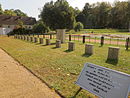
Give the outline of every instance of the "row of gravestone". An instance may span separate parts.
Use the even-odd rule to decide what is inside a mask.
[[[120,48],[118,47],[109,47],[107,60],[116,60],[117,61],[119,56],[119,52]],[[40,42],[38,43],[43,44],[44,44],[44,42],[43,38],[32,37],[28,36],[19,35],[15,35],[14,38],[28,41],[36,43]],[[85,55],[93,55],[94,51],[93,52],[94,48],[94,45],[90,44],[86,44],[85,47]],[[68,42],[68,51],[74,51],[75,49],[75,43],[73,42]],[[60,40],[56,40],[56,48],[61,48],[61,41]],[[46,39],[46,45],[50,45],[51,44],[50,39]]]
[[[107,60],[113,60],[118,61],[119,56],[119,52],[120,48],[118,47],[109,47]],[[94,48],[94,45],[90,44],[85,44],[85,55],[89,55],[87,56],[93,55],[94,51],[93,52]],[[68,50],[70,51],[74,51],[75,49],[75,43],[73,42],[69,42],[68,45]]]

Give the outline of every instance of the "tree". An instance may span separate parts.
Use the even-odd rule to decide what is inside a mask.
[[[0,5],[0,15],[3,14],[3,10],[1,6],[1,3]]]
[[[5,15],[16,16],[18,15],[14,12],[14,10],[13,9],[7,10],[7,8],[4,12]]]
[[[47,31],[48,32],[50,30],[49,27],[46,26],[43,22],[39,21],[38,23],[34,25],[33,30],[34,33],[45,33]]]
[[[75,25],[74,29],[76,32],[79,31],[84,28],[83,24],[81,22],[77,22]]]
[[[112,8],[111,13],[112,16],[111,21],[112,19],[111,23],[113,28],[117,28],[120,29],[124,28],[128,28],[129,21],[127,20],[129,20],[128,11],[128,2],[122,1],[123,2],[118,1],[116,3],[115,1],[115,6]]]
[[[17,16],[27,16],[27,14],[18,9],[13,11],[15,12]]]
[[[40,16],[41,18],[47,26],[51,27],[50,28],[55,30],[56,29],[72,29],[74,26],[75,20],[73,8],[70,6],[69,5],[67,1],[65,0],[57,0],[56,2],[52,2],[52,1],[48,3],[44,4],[46,5],[44,6]]]

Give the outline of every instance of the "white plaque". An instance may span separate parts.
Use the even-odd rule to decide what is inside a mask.
[[[82,88],[102,98],[128,98],[128,94],[130,90],[130,75],[120,72],[113,70],[103,67],[93,64],[89,63],[86,63],[84,66],[84,67],[76,83],[78,85]]]

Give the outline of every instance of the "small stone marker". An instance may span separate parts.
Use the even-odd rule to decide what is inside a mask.
[[[21,39],[21,35],[19,35],[19,39]]]
[[[61,41],[60,40],[56,40],[56,48],[61,48]]]
[[[37,43],[38,41],[37,37],[34,37],[34,43]]]
[[[59,40],[61,40],[61,43],[65,43],[65,31],[67,30],[63,29],[57,29],[56,39]]]
[[[118,47],[109,47],[108,53],[108,57],[107,60],[118,60],[118,57],[120,48]]]
[[[82,88],[98,96],[100,97],[98,98],[128,98],[128,95],[130,91],[130,75],[124,73],[109,69],[104,67],[89,63],[86,63],[84,66],[84,67],[76,83],[78,85]]]
[[[26,40],[26,36],[24,36],[24,40]]]
[[[18,34],[18,39],[20,39],[20,36]]]
[[[46,45],[50,45],[51,43],[50,44],[50,39],[46,39]]]
[[[75,49],[75,43],[73,42],[69,42],[68,45],[68,50],[70,51],[74,51]]]
[[[33,42],[33,37],[30,37],[30,41]]]
[[[18,37],[16,34],[15,38],[17,39]]]
[[[27,35],[27,41],[29,41],[29,37]]]
[[[86,44],[85,47],[85,54],[92,55],[93,53],[93,45],[91,44]]]
[[[39,43],[42,44],[43,44],[43,38],[39,38]]]

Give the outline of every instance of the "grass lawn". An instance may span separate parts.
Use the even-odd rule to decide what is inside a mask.
[[[106,63],[107,53],[108,49],[108,45],[102,46],[104,47],[99,47],[99,44],[95,44],[94,49],[94,55],[93,55],[89,57],[84,56],[84,44],[77,42],[76,43],[76,50],[72,52],[68,52],[67,49],[67,43],[63,44],[62,43],[62,48],[55,48],[55,45],[48,45],[50,46],[41,45],[24,41],[16,39],[4,37],[0,37],[0,47],[7,51],[9,54],[15,58],[22,64],[37,74],[54,89],[58,90],[60,93],[66,97],[72,97],[76,92],[79,88],[80,87],[74,84],[74,83],[77,79],[84,65],[84,63],[89,62],[102,66],[116,70],[130,74],[130,51],[125,51],[125,49],[124,47],[120,47],[120,53],[119,60],[118,64],[112,64]],[[95,98],[97,97],[84,90],[82,90],[77,97],[80,98]]]
[[[76,31],[72,30],[69,32],[67,33],[78,34],[91,33],[93,30],[94,34],[115,34],[126,35],[130,35],[130,32],[129,34],[128,30],[124,29],[83,29],[79,32],[74,32]]]

